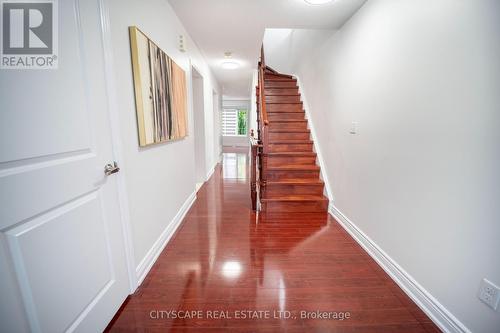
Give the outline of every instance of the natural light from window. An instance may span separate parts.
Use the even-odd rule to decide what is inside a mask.
[[[248,126],[248,110],[244,109],[224,109],[222,119],[222,136],[246,136],[248,132],[247,128]]]

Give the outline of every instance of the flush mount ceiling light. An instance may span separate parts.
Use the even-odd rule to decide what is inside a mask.
[[[303,0],[307,3],[313,5],[320,5],[332,2],[334,0]]]
[[[233,61],[225,61],[221,63],[221,67],[224,69],[233,70],[238,68],[239,66],[239,64],[237,62]]]
[[[240,66],[237,62],[232,60],[232,52],[226,51],[224,54],[225,59],[226,59],[225,61],[221,63],[221,67],[224,69],[232,70],[236,69]]]

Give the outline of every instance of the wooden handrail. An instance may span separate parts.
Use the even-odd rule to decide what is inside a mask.
[[[265,126],[269,125],[265,97],[265,78],[264,78],[266,66],[265,60],[264,49],[263,44],[261,47],[261,52],[259,66],[259,80],[260,94],[261,110],[261,114],[263,123]]]
[[[260,60],[262,61],[260,61],[263,68],[266,68],[265,57],[264,53],[264,49],[263,45],[261,45]]]
[[[266,107],[265,96],[264,72],[265,68],[261,65],[259,69],[259,82],[260,92],[261,114],[263,125],[267,126],[269,124]]]
[[[252,134],[251,139],[251,159],[252,163],[251,170],[251,188],[252,208],[257,210],[259,200],[265,196],[265,189],[267,169],[268,137],[268,131],[269,122],[267,112],[265,92],[265,77],[266,67],[265,63],[264,50],[262,45],[258,71],[257,103],[257,131],[258,137],[254,138]]]

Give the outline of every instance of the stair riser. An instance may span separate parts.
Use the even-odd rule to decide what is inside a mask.
[[[272,144],[273,141],[286,140],[309,140],[310,138],[310,134],[308,133],[296,133],[276,132],[269,132],[269,140]]]
[[[307,130],[307,123],[305,122],[288,122],[282,123],[270,122],[269,126],[271,130],[281,130],[288,129],[303,130],[301,131]]]
[[[269,81],[265,82],[265,89],[282,88],[295,88],[297,87],[297,83],[294,81]]]
[[[312,201],[308,202],[269,202],[265,203],[265,207],[263,207],[264,212],[265,211],[276,213],[283,212],[291,213],[298,212],[322,212],[326,211],[328,206],[327,201]]]
[[[273,171],[268,171],[268,174],[267,179],[272,181],[273,180],[296,179],[318,179],[319,177],[319,170],[315,171],[289,170],[271,170]]]
[[[265,99],[265,106],[269,123],[266,134],[268,141],[268,154],[264,155],[263,165],[266,170],[263,176],[268,182],[264,189],[261,205],[262,211],[276,213],[325,213],[328,208],[328,201],[324,196],[324,185],[320,180],[320,170],[316,164],[317,156],[313,153],[314,147],[310,139],[310,135],[299,88],[295,79],[289,76],[278,75],[275,71],[266,68],[265,75],[265,89],[260,90]]]
[[[266,96],[270,96],[273,95],[278,96],[282,96],[299,95],[299,93],[298,88],[277,88],[279,89],[273,88],[268,88],[270,89],[265,89],[265,92]]]
[[[265,194],[267,198],[280,197],[291,194],[296,195],[317,195],[319,196],[323,194],[324,187],[322,184],[314,185],[279,185],[274,184],[270,185],[267,185]]]
[[[316,157],[314,156],[299,156],[295,157],[285,156],[273,156],[267,158],[268,164],[268,166],[274,166],[289,165],[293,164],[300,165],[315,165],[316,163]]]
[[[266,103],[301,103],[300,96],[297,95],[295,96],[266,96]]]
[[[271,121],[294,120],[304,120],[305,118],[305,113],[303,112],[291,112],[289,113],[268,113],[268,120]]]
[[[302,104],[266,104],[266,110],[268,113],[277,112],[298,112],[302,113],[304,112]]]
[[[311,152],[313,147],[312,143],[308,144],[304,143],[305,144],[272,144],[272,142],[269,146],[269,151],[272,152],[288,152],[286,151],[293,152]]]
[[[274,81],[281,81],[292,82],[296,82],[293,78],[285,76],[270,74],[265,74],[265,82]]]

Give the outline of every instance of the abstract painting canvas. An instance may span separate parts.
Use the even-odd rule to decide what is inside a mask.
[[[167,141],[182,139],[187,135],[187,97],[186,78],[184,70],[179,66],[163,51],[143,33],[136,27],[129,27],[130,36],[136,105],[139,140],[140,146],[146,146]]]

